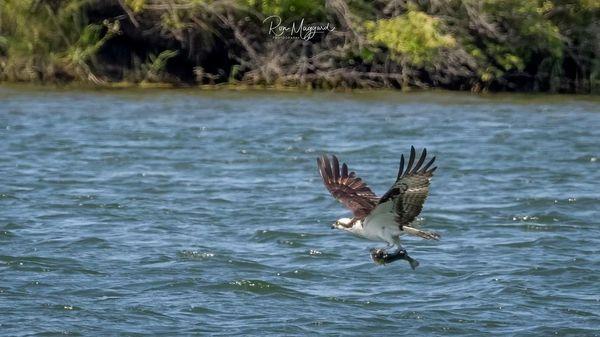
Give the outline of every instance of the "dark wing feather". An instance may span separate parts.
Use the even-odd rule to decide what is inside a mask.
[[[330,161],[328,156],[324,155],[317,159],[317,162],[320,174],[326,187],[334,197],[352,211],[354,216],[358,218],[364,218],[375,208],[379,199],[361,178],[357,177],[354,172],[349,172],[347,165],[343,163],[341,168],[337,157],[333,155]]]
[[[411,151],[408,163],[405,170],[404,165],[404,155],[401,156],[400,165],[397,179],[393,186],[385,193],[379,201],[379,205],[391,199],[394,203],[394,210],[396,217],[396,222],[401,226],[410,224],[420,213],[424,203],[428,195],[430,180],[437,167],[430,168],[436,158],[434,157],[422,167],[427,155],[426,149],[424,149],[419,159],[413,168],[416,155],[414,147],[411,147]]]

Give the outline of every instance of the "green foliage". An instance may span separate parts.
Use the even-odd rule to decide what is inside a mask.
[[[118,26],[110,25],[106,22],[104,27],[99,25],[89,24],[86,14],[86,10],[93,1],[87,0],[74,0],[57,4],[51,1],[21,0],[6,0],[0,3],[0,32],[1,40],[5,41],[2,45],[2,52],[5,56],[5,61],[0,64],[0,76],[14,80],[52,80],[59,74],[70,78],[81,76],[94,78],[88,63],[101,46],[118,30]]]
[[[142,11],[146,5],[146,0],[125,0],[125,4],[131,8],[133,12],[137,13]]]
[[[242,3],[261,12],[264,16],[275,15],[281,16],[285,20],[302,17],[313,20],[324,16],[326,2],[323,0],[241,0]]]
[[[429,65],[435,62],[440,55],[440,50],[453,47],[456,43],[454,38],[451,35],[442,33],[440,20],[419,11],[409,10],[406,14],[389,19],[382,19],[375,21],[368,21],[364,24],[367,31],[367,37],[371,43],[383,45],[389,49],[393,58],[401,62],[405,60],[414,65],[419,66]]]
[[[90,24],[84,27],[78,40],[69,46],[63,57],[68,63],[89,71],[88,64],[94,57],[102,46],[114,35],[118,33],[120,29],[119,21],[114,22],[112,25],[105,21],[104,26],[95,24]]]
[[[325,88],[386,86],[399,87],[420,86],[441,86],[454,89],[488,90],[532,90],[574,92],[598,92],[600,88],[600,68],[598,23],[600,19],[600,3],[596,0],[464,0],[375,2],[363,0],[140,0],[107,1],[98,0],[0,0],[0,80],[17,81],[59,81],[80,80],[101,83],[105,81],[218,83],[283,84]],[[336,27],[335,31],[316,35],[314,40],[277,40],[267,34],[263,19],[271,15],[280,15],[284,25],[304,18],[306,25],[319,22]],[[177,62],[168,62],[177,55]]]
[[[160,80],[162,76],[164,76],[168,60],[178,55],[179,52],[175,50],[166,50],[162,52],[157,56],[150,54],[150,61],[147,66],[148,70],[147,80],[155,81]]]
[[[232,83],[237,81],[237,77],[239,76],[240,69],[240,65],[236,65],[233,65],[230,72],[229,81],[230,82]]]
[[[466,36],[463,40],[468,51],[477,61],[480,65],[479,75],[485,83],[499,78],[511,71],[524,71],[526,66],[541,56],[543,64],[550,69],[562,60],[564,46],[563,39],[557,26],[548,19],[547,14],[555,8],[550,1],[537,2],[533,1],[507,0],[502,1],[484,0],[478,2],[481,17],[490,18],[486,34],[475,36]]]

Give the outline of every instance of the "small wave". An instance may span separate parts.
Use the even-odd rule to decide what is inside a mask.
[[[574,226],[568,225],[563,225],[559,224],[549,225],[542,224],[531,222],[533,223],[528,223],[524,221],[524,222],[517,223],[513,224],[495,225],[495,227],[503,227],[523,230],[524,231],[537,231],[554,232],[558,232],[573,231],[578,229]]]
[[[144,257],[139,260],[139,264],[145,266],[161,264],[162,265],[168,264],[173,261],[173,259],[170,255],[164,254],[157,254],[153,255]]]
[[[75,311],[82,310],[82,308],[71,304],[44,304],[43,306],[55,311]]]
[[[597,163],[598,161],[598,156],[596,155],[586,155],[582,156],[576,157],[574,161],[580,163]]]
[[[13,195],[5,193],[0,193],[0,200],[5,199],[12,199],[19,200],[19,198]]]
[[[267,269],[268,267],[253,260],[243,259],[239,257],[239,253],[232,253],[208,251],[186,250],[177,252],[178,259],[185,261],[214,261],[219,264],[227,264],[227,268],[232,268],[239,270],[259,271]]]
[[[566,221],[571,220],[567,216],[561,213],[555,212],[551,212],[551,213],[539,215],[516,215],[512,217],[512,221],[529,222],[534,222],[538,223],[547,224]]]
[[[199,283],[198,279],[192,278],[186,278],[188,279],[183,279],[170,282],[162,282],[158,285],[154,287],[150,287],[145,289],[145,291],[149,291],[166,290],[171,291],[180,290],[193,289],[197,287]]]
[[[85,238],[81,238],[71,242],[64,246],[67,247],[80,247],[78,246],[84,247],[107,248],[111,248],[109,241],[96,237],[87,237]]]
[[[229,282],[228,284],[236,288],[247,290],[255,292],[263,292],[263,290],[271,289],[267,292],[276,292],[280,290],[284,290],[285,288],[279,286],[266,281],[249,279],[249,280],[243,279]]]
[[[204,314],[209,314],[220,313],[220,312],[206,307],[200,306],[191,306],[188,308],[183,310],[183,311],[191,313]]]
[[[320,296],[316,296],[323,301],[339,305],[340,304],[344,304],[353,306],[357,306],[362,308],[369,307],[384,307],[385,305],[380,302],[374,302],[372,299],[366,300],[347,298],[336,296]]]
[[[573,314],[578,316],[587,317],[594,317],[598,316],[598,314],[593,312],[581,310],[581,309],[568,308],[566,309],[562,309],[560,310],[566,314]]]
[[[286,231],[268,230],[257,230],[253,236],[253,239],[259,242],[270,242],[280,240],[277,242],[282,241],[279,243],[287,244],[297,242],[303,240],[308,240],[317,237],[317,235],[305,233],[290,232]]]
[[[304,280],[314,280],[322,278],[324,275],[315,271],[303,269],[294,269],[296,270],[282,272],[278,272],[276,275],[281,277],[297,279]]]
[[[495,244],[495,246],[500,247],[518,248],[539,247],[547,248],[564,249],[564,247],[577,247],[583,242],[580,240],[576,240],[566,236],[558,235],[550,235],[542,237],[532,240],[523,240],[512,242],[504,242]]]
[[[14,223],[8,223],[4,225],[3,224],[2,229],[9,230],[21,229],[25,228],[25,226],[20,224]]]
[[[249,292],[262,295],[281,295],[290,296],[296,298],[306,296],[306,295],[300,292],[266,281],[254,279],[240,279],[221,284],[214,287],[220,290],[240,291]]]
[[[296,247],[300,247],[304,245],[296,241],[284,239],[282,240],[277,240],[276,242],[281,245],[283,246]]]
[[[215,257],[215,253],[214,252],[206,251],[184,250],[177,252],[177,256],[182,259],[191,260],[204,260],[209,259]]]
[[[526,216],[515,216],[511,219],[514,221],[534,221],[539,220],[539,217],[535,216],[530,216],[524,215]]]
[[[313,249],[312,249],[308,252],[310,256],[311,255],[316,256],[318,255],[322,255],[323,253],[321,251]]]
[[[76,288],[70,289],[57,289],[50,294],[60,296],[74,296],[86,298],[94,298],[100,300],[118,299],[126,296],[126,293],[118,292],[113,290],[102,288],[95,287],[94,285],[90,285],[93,287]]]
[[[302,254],[296,254],[294,257],[297,259],[303,260],[316,259],[325,259],[325,260],[329,259],[333,260],[339,257],[340,255],[334,251],[330,251],[318,249],[307,249],[309,250],[305,250]]]
[[[129,307],[128,310],[129,311],[136,314],[148,317],[154,317],[162,319],[172,319],[170,316],[157,312],[149,308],[144,306],[139,305],[137,306]]]
[[[8,230],[0,230],[0,240],[8,240],[14,237],[15,235],[15,234]]]
[[[252,260],[246,260],[237,258],[235,259],[231,259],[231,258],[226,261],[230,263],[233,268],[240,270],[258,271],[268,269],[268,266],[265,265]]]
[[[595,272],[593,269],[585,267],[581,267],[570,265],[566,262],[564,266],[554,268],[541,266],[535,266],[523,269],[518,270],[513,272],[513,275],[534,276],[553,276],[565,274],[584,275]]]
[[[97,196],[92,194],[86,194],[84,195],[77,195],[70,197],[73,199],[78,201],[93,200],[97,199]]]
[[[96,209],[121,209],[126,208],[126,206],[122,204],[118,203],[79,203],[78,206],[83,208]]]
[[[48,272],[58,270],[71,274],[72,273],[79,273],[95,275],[101,275],[102,273],[83,267],[78,261],[67,258],[52,258],[32,256],[16,256],[0,255],[0,262],[3,262],[14,269],[31,271],[34,272]]]

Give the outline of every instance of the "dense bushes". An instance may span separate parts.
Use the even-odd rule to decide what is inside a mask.
[[[0,3],[0,79],[7,81],[40,81],[44,82],[87,81],[100,84],[113,82],[195,84],[237,83],[329,88],[336,87],[439,87],[464,90],[505,90],[598,93],[600,85],[600,32],[599,23],[600,3],[592,0],[571,1],[471,0],[389,1],[293,0],[5,0]],[[317,34],[308,41],[291,37],[289,32],[277,40],[262,20],[271,15],[281,16],[283,25],[296,28],[304,17],[304,27],[317,23],[335,25],[335,30]]]

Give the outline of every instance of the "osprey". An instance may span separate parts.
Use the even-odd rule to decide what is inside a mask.
[[[401,156],[398,174],[395,182],[392,186],[383,196],[379,197],[354,172],[350,172],[346,163],[342,164],[341,168],[337,157],[333,155],[330,160],[328,156],[324,155],[317,159],[318,168],[325,186],[334,197],[353,212],[353,218],[342,218],[332,224],[332,228],[343,230],[370,240],[387,242],[388,247],[398,246],[397,250],[390,255],[383,249],[371,249],[371,256],[376,263],[382,264],[401,259],[408,261],[413,270],[419,265],[418,261],[411,258],[400,244],[400,236],[405,234],[417,236],[429,240],[437,240],[441,237],[437,233],[420,230],[410,225],[419,214],[428,195],[430,180],[437,167],[430,168],[435,160],[435,156],[424,165],[427,153],[425,148],[415,164],[415,148],[411,146],[410,156],[405,170],[404,165],[404,155]]]

